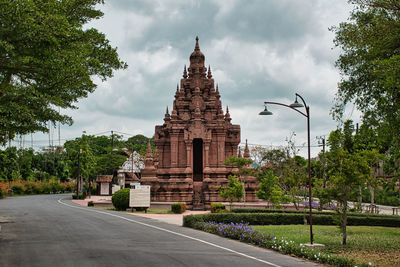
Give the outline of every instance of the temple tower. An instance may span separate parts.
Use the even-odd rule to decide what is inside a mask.
[[[218,85],[215,85],[210,66],[205,68],[205,56],[200,50],[197,36],[194,50],[190,56],[190,64],[188,68],[184,67],[182,78],[177,86],[171,112],[167,108],[164,118],[164,123],[155,127],[155,143],[157,151],[155,160],[158,164],[156,169],[150,157],[152,151],[148,152],[142,176],[142,184],[151,184],[152,196],[152,201],[158,201],[185,202],[194,208],[201,208],[208,207],[211,202],[222,201],[217,192],[216,187],[227,182],[227,176],[233,169],[224,165],[225,159],[232,155],[237,155],[237,149],[240,142],[240,126],[232,124],[228,108],[223,112]]]

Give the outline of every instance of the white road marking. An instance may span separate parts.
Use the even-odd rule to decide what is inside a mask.
[[[89,211],[107,215],[115,217],[131,222],[146,226],[155,229],[173,234],[179,236],[183,237],[200,242],[211,246],[219,248],[226,251],[248,258],[253,259],[253,260],[267,264],[271,266],[278,267],[282,267],[280,266],[275,264],[243,253],[224,247],[210,242],[193,237],[183,234],[166,229],[145,223],[130,219],[117,215],[106,212],[93,209],[86,208],[70,205],[60,201],[64,199],[59,199],[58,201],[59,203],[72,208],[81,209],[87,211]]]

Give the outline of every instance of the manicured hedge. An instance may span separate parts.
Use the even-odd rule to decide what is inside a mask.
[[[309,209],[303,210],[286,210],[266,209],[262,209],[242,208],[236,208],[231,210],[234,213],[273,213],[296,214],[300,214],[309,213]],[[348,212],[349,217],[350,216],[365,217],[392,217],[392,215],[380,214],[359,213],[353,212]],[[332,215],[337,213],[334,211],[314,211],[313,209],[313,215]]]
[[[214,214],[192,215],[188,215],[183,218],[183,226],[189,227],[193,227],[196,222],[203,222],[230,223],[248,223],[251,225],[281,225],[304,224],[304,214],[288,213],[239,213],[241,214],[233,213],[212,213]],[[390,227],[400,227],[400,216],[375,217],[373,216],[348,216],[348,220],[347,225],[385,226]],[[334,215],[329,215],[315,214],[313,217],[313,224],[318,225],[335,225],[334,221],[335,217]],[[309,217],[305,216],[308,222]]]
[[[186,204],[184,203],[175,203],[171,204],[171,211],[176,214],[180,214],[186,211]]]

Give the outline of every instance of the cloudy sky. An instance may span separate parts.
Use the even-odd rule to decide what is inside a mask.
[[[278,106],[269,106],[275,116],[259,116],[264,101],[273,101],[291,104],[296,92],[303,96],[311,109],[311,145],[317,145],[316,136],[328,135],[336,126],[329,113],[340,76],[333,64],[341,51],[333,45],[334,34],[327,29],[348,19],[351,7],[346,0],[256,0],[252,1],[236,0],[187,0],[183,1],[171,0],[108,0],[101,8],[104,13],[104,17],[87,25],[104,32],[113,45],[118,47],[120,57],[130,65],[127,70],[116,72],[114,77],[103,83],[96,80],[98,85],[97,91],[79,102],[79,110],[67,111],[74,119],[73,127],[61,126],[61,141],[79,136],[85,131],[90,135],[113,130],[133,135],[142,134],[152,137],[155,125],[162,124],[166,106],[171,107],[176,87],[181,78],[184,65],[189,65],[189,57],[195,46],[195,37],[199,36],[200,49],[206,55],[206,65],[211,65],[214,79],[219,85],[223,107],[229,106],[233,124],[241,124],[242,143],[247,139],[250,144],[279,146],[285,144],[285,140],[292,132],[296,133],[295,141],[300,147],[306,143],[306,119],[290,109]],[[48,145],[48,135],[34,135],[34,146]],[[346,116],[357,119],[357,112],[350,107]],[[58,130],[53,130],[54,143],[58,144]],[[321,149],[315,146],[312,150],[313,157]],[[306,155],[306,148],[300,148],[300,154]],[[32,142],[28,136],[26,142]]]

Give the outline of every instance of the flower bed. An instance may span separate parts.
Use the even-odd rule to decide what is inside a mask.
[[[364,263],[356,265],[354,260],[343,257],[333,255],[319,250],[306,247],[302,244],[299,245],[291,241],[275,238],[273,234],[265,235],[262,233],[256,231],[247,223],[232,223],[228,224],[212,222],[207,222],[199,221],[194,224],[193,228],[215,234],[225,237],[238,240],[242,242],[248,243],[262,247],[275,250],[285,254],[293,255],[307,259],[334,266],[350,267],[357,266],[370,266]]]
[[[0,182],[0,189],[5,197],[11,188],[13,194],[21,195],[40,194],[61,193],[68,192],[72,192],[75,187],[75,183],[67,182],[61,183],[57,181],[43,182],[24,181],[18,182],[15,181],[10,183],[6,182]]]

